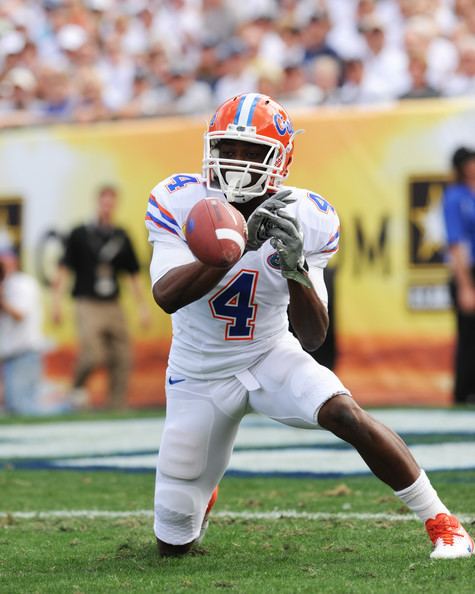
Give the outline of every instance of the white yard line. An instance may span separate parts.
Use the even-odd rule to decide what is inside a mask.
[[[395,522],[418,521],[416,516],[412,514],[370,513],[340,512],[304,512],[293,510],[274,510],[267,512],[255,512],[217,511],[212,514],[214,518],[252,520],[266,520],[273,521],[283,519],[302,519],[314,521],[331,520],[383,521]],[[153,518],[153,510],[118,511],[98,510],[48,510],[50,511],[26,512],[0,512],[0,519],[12,518],[17,519],[69,519],[74,518],[97,519],[115,519],[139,517]],[[456,514],[463,523],[469,524],[475,521],[475,515]]]

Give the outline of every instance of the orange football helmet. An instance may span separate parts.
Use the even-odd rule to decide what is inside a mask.
[[[281,105],[266,95],[249,93],[236,96],[226,101],[217,109],[210,122],[204,137],[205,141],[203,165],[203,173],[209,189],[221,189],[229,202],[243,203],[269,192],[276,192],[287,176],[293,153],[293,139],[299,131],[295,132],[288,114]],[[220,144],[222,140],[251,142],[268,147],[268,151],[261,163],[220,157]]]

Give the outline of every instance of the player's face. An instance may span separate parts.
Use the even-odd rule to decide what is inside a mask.
[[[224,159],[244,161],[249,161],[257,163],[263,163],[269,152],[269,147],[251,142],[235,140],[222,140],[219,144],[219,150],[220,158]]]
[[[230,162],[229,169],[226,166],[226,161],[234,161],[239,162],[241,166],[246,163],[263,163],[269,159],[270,153],[270,147],[265,145],[247,141],[222,139],[219,143],[219,156],[223,163],[222,169],[222,173],[225,179],[228,179],[227,174],[229,171],[231,176],[233,169]],[[246,182],[246,187],[253,186],[259,183],[262,178],[262,172],[251,171],[247,174],[250,180]],[[245,212],[242,213],[247,216]]]
[[[98,199],[98,218],[102,221],[107,223],[111,221],[114,215],[116,209],[117,203],[117,196],[115,192],[107,190],[101,193]]]
[[[471,157],[470,159],[466,161],[463,167],[463,170],[464,178],[468,184],[472,185],[475,181],[475,157]]]
[[[17,257],[13,253],[7,252],[0,256],[0,270],[3,279],[8,275],[13,272],[17,269]],[[0,277],[0,281],[2,280]]]

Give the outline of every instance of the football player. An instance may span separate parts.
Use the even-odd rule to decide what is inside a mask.
[[[312,352],[323,342],[328,325],[327,296],[322,271],[339,246],[339,220],[334,208],[324,197],[309,190],[282,185],[292,163],[296,132],[285,109],[269,97],[252,93],[232,97],[218,108],[205,135],[203,173],[177,173],[160,182],[150,194],[146,222],[153,251],[150,268],[154,299],[165,312],[172,314],[173,336],[166,377],[167,413],[157,464],[154,529],[161,556],[182,555],[203,537],[219,483],[227,467],[241,418],[252,410],[282,423],[303,428],[324,428],[355,447],[371,470],[423,521],[434,545],[431,558],[469,557],[474,551],[473,541],[455,516],[451,515],[400,437],[361,409],[337,375],[317,363],[302,347]],[[199,200],[211,196],[231,203],[246,217],[249,237],[245,253],[236,264],[227,269],[209,267],[196,259],[187,246],[183,229],[189,211]],[[287,311],[297,338],[289,333]]]

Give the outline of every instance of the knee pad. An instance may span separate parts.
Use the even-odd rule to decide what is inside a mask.
[[[207,465],[210,439],[215,417],[215,412],[213,406],[205,400],[170,399],[167,403],[167,418],[159,452],[158,469],[162,474],[172,478],[190,481],[198,479],[203,473]]]
[[[187,484],[175,483],[162,483],[158,482],[155,494],[155,516],[154,527],[156,536],[165,542],[174,545],[186,544],[197,538],[200,531],[204,504],[201,492],[198,488]]]

